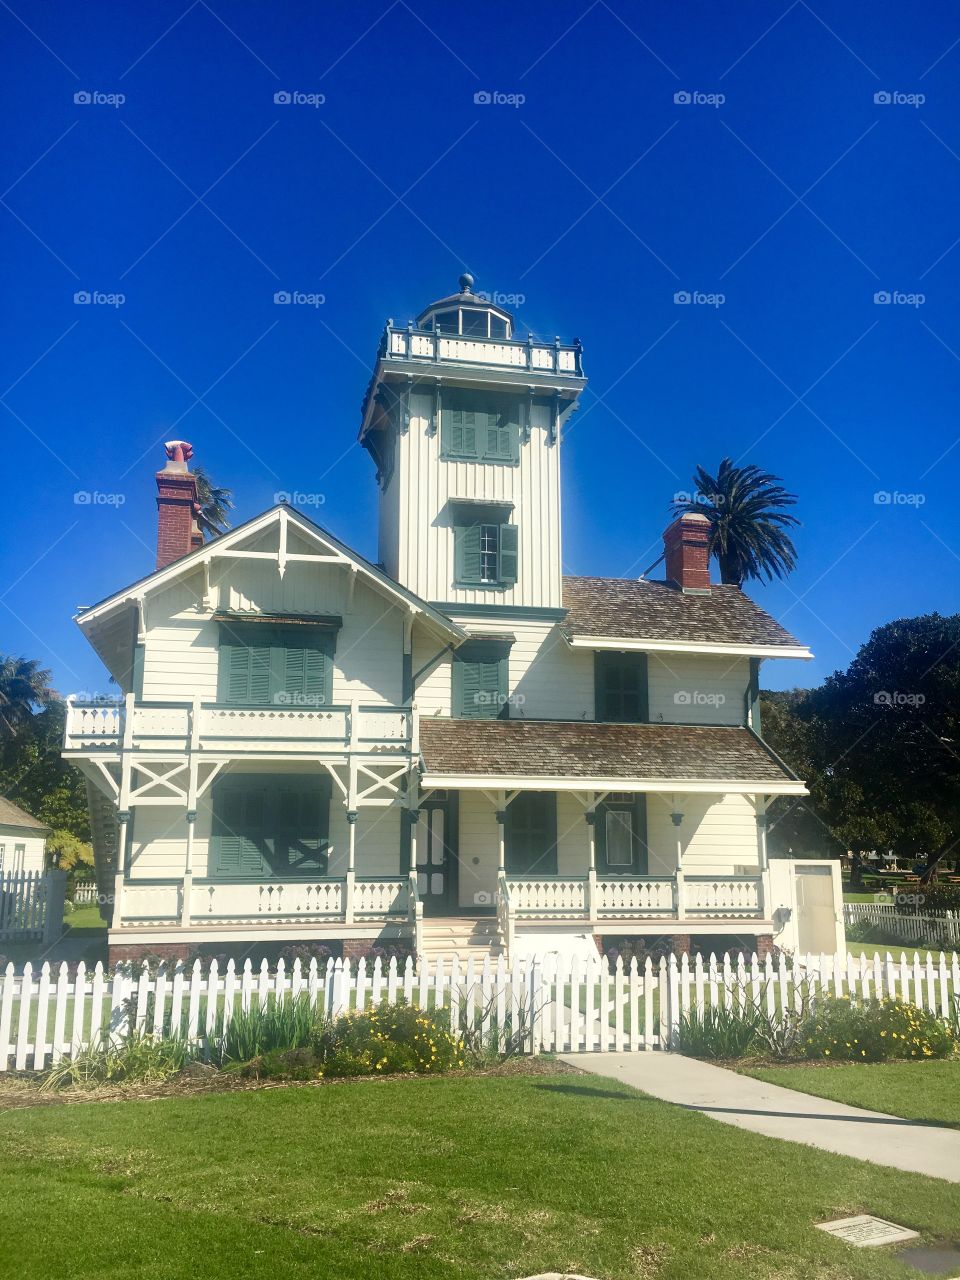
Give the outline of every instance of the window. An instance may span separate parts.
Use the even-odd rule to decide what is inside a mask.
[[[244,774],[225,779],[214,786],[210,870],[213,875],[255,876],[269,874],[280,876],[327,874],[330,777],[326,776]]]
[[[269,705],[310,708],[328,705],[331,700],[333,634],[328,630],[306,624],[289,626],[260,623],[229,622],[221,623],[218,671],[218,702],[236,705]]]
[[[642,653],[617,653],[597,652],[595,656],[595,685],[596,717],[597,721],[633,723],[646,723],[648,718],[647,667],[646,655]]]
[[[24,843],[15,843],[13,853],[13,870],[15,874],[22,874],[25,870],[25,854],[26,848]]]
[[[557,821],[555,792],[520,792],[508,806],[505,833],[507,871],[512,874],[527,875],[555,875],[557,871]]]
[[[504,509],[478,505],[474,508],[455,506],[454,511],[455,579],[457,585],[477,585],[502,588],[515,585],[518,574],[518,526],[494,522]]]
[[[597,807],[595,822],[596,849],[598,870],[602,875],[635,875],[647,873],[648,859],[646,843],[646,812],[645,797],[641,794],[611,794]]]
[[[466,641],[453,655],[452,673],[453,715],[458,718],[485,719],[508,718],[508,687],[509,643],[496,641]]]
[[[520,423],[520,403],[519,398],[483,392],[451,391],[444,394],[441,416],[441,458],[451,460],[466,460],[509,465],[519,463]]]

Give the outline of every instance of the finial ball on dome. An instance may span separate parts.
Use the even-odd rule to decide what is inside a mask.
[[[475,282],[473,276],[469,273],[464,273],[459,278],[459,284],[462,292],[467,292],[471,291]]]

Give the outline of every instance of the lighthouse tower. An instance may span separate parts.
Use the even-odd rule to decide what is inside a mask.
[[[459,292],[431,303],[405,328],[388,321],[362,411],[360,441],[375,460],[380,491],[379,556],[385,570],[404,586],[454,616],[499,618],[543,615],[561,608],[561,519],[559,454],[562,424],[575,408],[584,384],[580,344],[517,335],[513,315],[474,291],[473,277],[461,275]]]

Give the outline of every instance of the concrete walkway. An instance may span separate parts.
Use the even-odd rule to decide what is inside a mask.
[[[832,1152],[903,1170],[960,1183],[960,1131],[860,1109],[760,1081],[711,1064],[670,1052],[562,1054],[562,1060],[583,1070],[623,1082],[657,1098],[707,1115],[718,1121],[770,1137],[799,1142]]]

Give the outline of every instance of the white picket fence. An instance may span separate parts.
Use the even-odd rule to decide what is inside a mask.
[[[73,891],[72,899],[73,905],[81,905],[99,902],[99,892],[97,882],[79,882],[75,884]]]
[[[66,873],[61,871],[0,873],[0,943],[37,941],[50,942],[59,937],[62,927]]]
[[[774,1017],[823,992],[859,999],[894,996],[948,1019],[960,998],[960,966],[957,955],[896,960],[888,953],[885,958],[814,956],[758,960],[756,955],[721,960],[670,956],[655,964],[592,962],[520,962],[509,968],[504,960],[461,963],[457,957],[404,965],[329,960],[324,968],[296,961],[288,972],[281,960],[272,972],[265,959],[257,971],[248,959],[239,970],[231,960],[222,973],[214,959],[205,972],[198,960],[191,969],[121,965],[110,975],[101,964],[88,971],[81,962],[72,976],[65,962],[55,970],[46,962],[36,974],[28,963],[19,975],[10,963],[0,981],[0,1071],[39,1070],[108,1036],[116,1043],[132,1033],[181,1038],[208,1047],[237,1013],[275,1001],[304,999],[328,1017],[402,999],[425,1008],[449,1010],[455,1035],[468,1029],[503,1048],[511,1037],[520,1036],[524,1052],[590,1052],[650,1050],[673,1045],[682,1015],[716,1005],[745,1008],[748,1001]]]
[[[926,947],[955,949],[960,946],[960,916],[950,912],[941,917],[917,913],[904,914],[891,903],[845,903],[843,908],[845,924],[849,925],[861,922],[866,922],[907,943]]]

